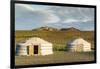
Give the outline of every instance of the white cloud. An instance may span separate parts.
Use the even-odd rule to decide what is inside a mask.
[[[85,18],[83,19],[67,19],[62,22],[63,23],[75,23],[77,22],[82,23],[80,22],[84,23],[82,22],[87,23],[89,22],[89,23],[95,19]]]
[[[87,19],[83,19],[82,22],[91,22],[95,20],[93,18],[89,19],[91,18],[85,18]]]
[[[60,18],[56,15],[53,13],[49,11],[43,10],[35,10],[30,6],[32,5],[20,4],[16,4],[15,8],[16,6],[16,12],[15,10],[16,14],[16,20],[21,20],[22,21],[23,19],[24,23],[26,21],[31,21],[39,23],[39,22],[42,23],[48,24],[49,23],[56,23],[60,21]]]
[[[68,23],[79,22],[81,20],[73,19],[67,19],[62,22],[64,23]]]
[[[20,23],[31,23],[28,25],[32,24],[33,25],[37,23],[38,25],[36,26],[42,26],[40,25],[44,26],[42,25],[48,25],[58,27],[69,27],[73,26],[74,28],[78,23],[79,25],[79,26],[83,28],[83,23],[85,24],[84,29],[85,27],[88,28],[87,25],[87,23],[89,27],[91,25],[92,29],[94,26],[93,27],[92,23],[94,23],[94,10],[93,8],[89,9],[91,8],[84,8],[68,7],[57,7],[59,6],[53,7],[55,6],[50,7],[50,6],[47,8],[43,8],[43,6],[38,6],[38,8],[36,4],[33,8],[33,5],[23,4],[16,4],[15,7],[15,19],[16,23],[19,23],[21,25]],[[36,6],[37,8],[34,7]],[[40,11],[39,9],[40,7]]]
[[[60,21],[60,18],[56,15],[52,13],[49,13],[45,11],[43,11],[43,12],[45,16],[44,18],[45,18],[43,22],[46,23],[56,23]]]
[[[62,19],[62,23],[67,23],[80,22],[80,23],[83,22],[87,22],[88,23],[90,21],[94,21],[94,9],[92,8],[85,8],[71,7],[50,7],[52,8],[50,9],[55,11],[55,15],[56,14]]]
[[[34,10],[31,5],[25,4],[15,4],[15,6],[19,6],[19,8],[22,7],[26,8],[27,10],[34,11]]]
[[[62,7],[64,8],[60,7],[51,7],[51,10],[50,7],[48,9],[50,10],[45,9],[47,10],[37,10],[32,7],[32,5],[24,4],[16,4],[17,9],[16,7],[17,13],[18,11],[21,16],[25,16],[25,14],[27,18],[28,16],[27,21],[29,17],[29,21],[30,20],[33,18],[34,23],[35,22],[50,23],[56,23],[60,21],[61,23],[65,23],[80,22],[87,22],[92,20],[93,22],[93,17],[94,16],[90,17],[90,13],[89,12],[87,12],[91,10],[87,8],[79,8],[69,7],[71,8],[67,7]],[[23,13],[24,12],[26,13]],[[92,14],[93,16],[93,13]]]

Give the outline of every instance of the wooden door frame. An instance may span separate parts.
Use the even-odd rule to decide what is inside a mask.
[[[34,56],[34,47],[35,45],[30,45],[26,47],[28,48],[27,51],[27,55],[30,56]],[[40,45],[37,45],[38,47],[38,54],[36,55],[40,55]]]

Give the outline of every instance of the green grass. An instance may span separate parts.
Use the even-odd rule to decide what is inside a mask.
[[[54,52],[54,54],[45,56],[16,56],[15,59],[15,63],[16,67],[18,65],[29,65],[42,64],[49,64],[52,63],[50,64],[55,63],[64,63],[77,62],[91,61],[95,60],[94,59],[94,53],[92,52],[67,52],[61,51],[58,51]]]

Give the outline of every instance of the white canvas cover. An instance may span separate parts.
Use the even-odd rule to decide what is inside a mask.
[[[78,51],[78,47],[75,47],[81,45],[82,45],[83,51],[91,51],[91,43],[90,43],[86,41],[82,38],[77,38],[79,39],[76,39],[69,41],[67,45],[70,50],[73,50]]]
[[[31,38],[25,41],[27,42],[23,43],[23,45],[28,46],[26,45],[38,44],[46,44],[51,45],[53,44],[49,42],[37,37],[32,37],[34,38]]]
[[[19,43],[19,44],[21,47],[21,49],[19,49],[19,53],[17,54],[21,55],[27,55],[26,52],[27,54],[27,50],[26,47],[32,45],[30,46],[38,45],[40,48],[40,54],[42,55],[46,55],[53,54],[53,49],[52,45],[53,47],[52,43],[49,42],[37,37],[32,37],[34,38],[30,38],[28,41],[27,39],[25,43]],[[24,48],[24,53],[23,51]]]

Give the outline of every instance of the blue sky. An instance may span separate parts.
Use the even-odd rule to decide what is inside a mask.
[[[61,28],[65,28],[74,27],[81,30],[94,30],[94,8],[87,8],[71,7],[66,7],[54,6],[40,5],[24,4],[16,4],[15,7],[15,30],[29,30],[40,27],[44,26],[48,26],[53,27],[60,29]]]

